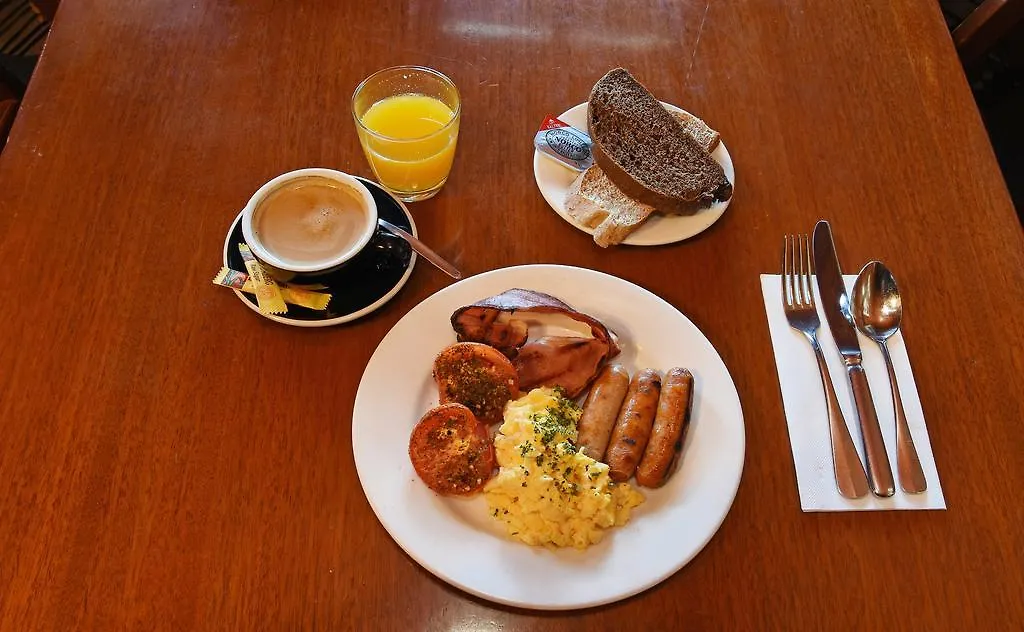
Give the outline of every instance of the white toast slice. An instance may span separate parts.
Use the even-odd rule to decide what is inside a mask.
[[[636,201],[627,196],[611,182],[600,168],[594,165],[579,175],[569,188],[565,203],[566,211],[575,221],[594,230],[594,242],[603,247],[620,243],[655,211],[654,207]]]
[[[672,111],[671,113],[676,119],[687,133],[706,151],[710,153],[716,148],[720,141],[720,134],[711,128],[701,119],[692,115],[680,112]]]

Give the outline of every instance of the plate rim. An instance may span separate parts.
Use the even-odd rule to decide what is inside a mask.
[[[618,602],[632,597],[656,586],[681,570],[703,551],[718,532],[732,509],[742,478],[746,457],[746,432],[742,404],[736,382],[718,350],[701,329],[680,310],[666,300],[646,288],[633,282],[602,271],[562,264],[525,264],[498,268],[477,274],[440,289],[418,303],[393,325],[381,340],[365,366],[354,398],[351,428],[352,451],[357,476],[364,496],[378,522],[396,545],[422,568],[441,581],[462,591],[493,603],[539,611],[564,611],[585,609]],[[735,472],[735,480],[730,483],[728,500],[720,517],[691,554],[663,574],[651,578],[625,591],[591,600],[569,603],[539,604],[508,598],[475,588],[426,563],[416,550],[405,545],[381,517],[378,505],[367,491],[367,487],[356,448],[360,441],[356,415],[366,397],[366,376],[370,368],[393,332],[402,321],[440,294],[453,291],[460,284],[479,278],[511,273],[526,269],[568,269],[609,278],[630,285],[671,309],[688,322],[705,340],[724,370],[729,382],[738,417],[738,466]]]
[[[637,247],[649,247],[667,245],[688,240],[710,229],[724,214],[735,196],[736,182],[735,164],[723,139],[718,142],[733,172],[731,183],[733,187],[733,194],[729,199],[705,209],[701,209],[697,214],[683,217],[693,217],[702,213],[706,213],[711,216],[709,221],[698,229],[681,236],[667,239],[659,239],[638,241],[634,232],[629,235],[618,245]],[[550,208],[561,218],[578,230],[592,236],[595,229],[577,223],[564,208],[564,203],[557,204],[550,199],[548,194],[540,183],[540,170],[545,160],[557,164],[555,160],[539,151],[535,146],[533,160],[533,173],[536,187]],[[668,111],[676,110],[694,116],[696,116],[686,110],[669,102],[659,101]],[[573,111],[586,106],[586,101],[569,108],[556,117],[562,120]]]
[[[411,251],[410,261],[403,275],[395,285],[383,296],[368,306],[348,314],[329,319],[319,320],[301,320],[289,318],[285,315],[273,314],[267,314],[260,312],[258,307],[245,298],[240,290],[232,288],[232,290],[242,303],[261,316],[273,321],[286,325],[303,328],[316,328],[332,326],[354,321],[375,311],[391,300],[407,283],[417,262],[417,255],[416,251]],[[353,176],[365,186],[369,185],[377,188],[391,197],[399,206],[409,220],[413,236],[419,237],[414,218],[405,203],[376,183],[361,176]],[[239,222],[244,212],[243,208],[230,224],[225,238],[222,256],[224,266],[228,267],[228,251],[235,225]]]

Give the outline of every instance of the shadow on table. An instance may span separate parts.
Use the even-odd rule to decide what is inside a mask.
[[[939,0],[942,11],[962,59],[965,72],[987,130],[1003,175],[1020,218],[1024,218],[1024,117],[1020,116],[1024,109],[1024,0]]]

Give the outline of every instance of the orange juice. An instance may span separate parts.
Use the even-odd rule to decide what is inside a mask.
[[[459,125],[456,115],[448,105],[435,98],[421,94],[399,94],[377,101],[361,116],[360,121],[372,134],[363,129],[359,131],[364,150],[374,172],[381,184],[394,191],[413,193],[431,190],[443,184],[449,173],[454,155]]]

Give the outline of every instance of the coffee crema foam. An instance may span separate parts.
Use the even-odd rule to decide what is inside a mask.
[[[349,186],[331,179],[317,176],[309,176],[287,182],[268,193],[258,205],[253,215],[253,232],[265,249],[286,263],[304,266],[330,261],[353,249],[368,230],[369,214],[357,192]]]

